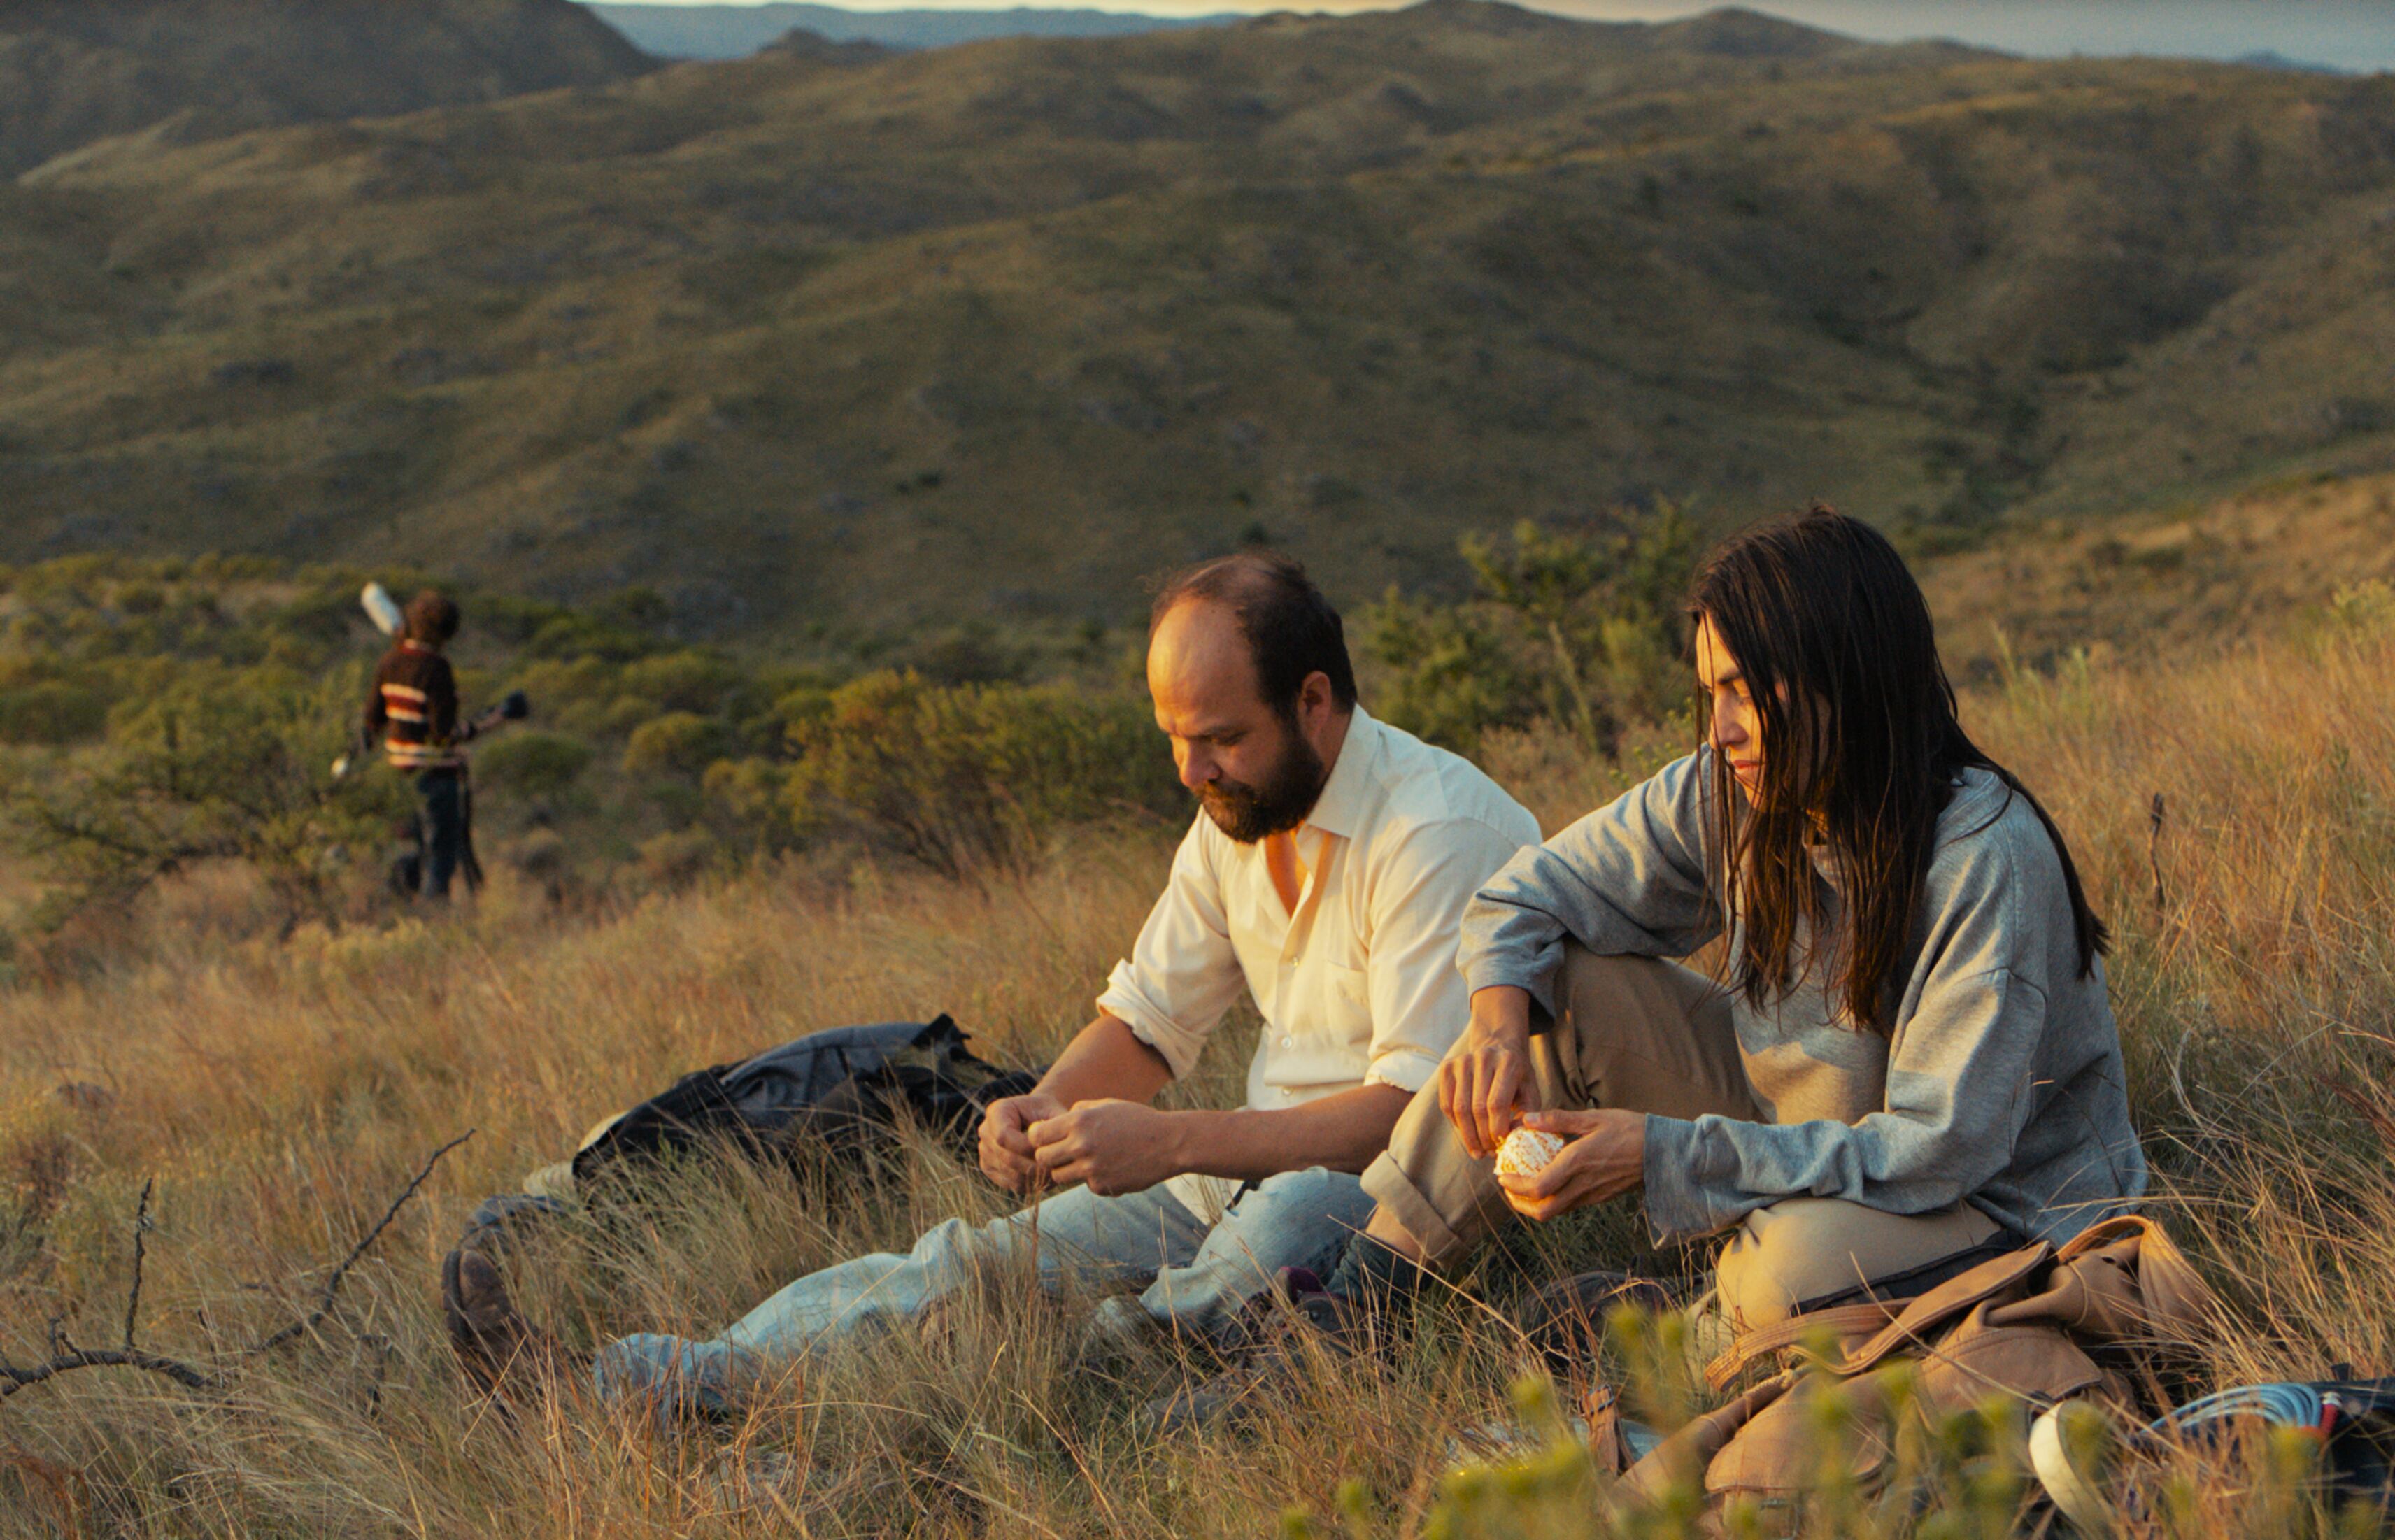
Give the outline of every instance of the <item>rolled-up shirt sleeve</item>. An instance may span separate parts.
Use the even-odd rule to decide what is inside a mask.
[[[1473,819],[1414,829],[1384,854],[1370,888],[1371,930],[1367,986],[1373,1027],[1366,1080],[1415,1093],[1431,1081],[1441,1060],[1469,1021],[1469,992],[1457,964],[1456,918],[1474,895],[1536,832],[1526,813],[1521,829],[1509,833]]]
[[[1460,963],[1470,991],[1506,985],[1526,988],[1542,1006],[1553,1009],[1550,985],[1567,940],[1600,955],[1687,956],[1719,934],[1720,918],[1707,889],[1706,828],[1710,750],[1683,758],[1543,843],[1519,851],[1475,896],[1463,915]]]
[[[1123,1021],[1136,1036],[1160,1054],[1177,1080],[1195,1067],[1208,1039],[1246,983],[1229,933],[1221,883],[1211,858],[1205,815],[1200,813],[1177,851],[1169,881],[1146,920],[1130,957],[1118,963],[1096,1003],[1098,1010]]]

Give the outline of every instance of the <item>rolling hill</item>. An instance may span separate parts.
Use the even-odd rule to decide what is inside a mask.
[[[2262,473],[2378,467],[2394,446],[2395,82],[2158,61],[2025,61],[1940,45],[1871,46],[1735,11],[1657,26],[1578,23],[1474,0],[1437,0],[1407,11],[1092,40],[1007,40],[881,59],[813,48],[666,70],[602,89],[173,146],[151,138],[100,144],[0,195],[0,559],[86,549],[239,549],[432,567],[559,598],[648,583],[697,631],[813,620],[878,627],[974,618],[1061,623],[1135,612],[1139,573],[1259,536],[1296,548],[1348,597],[1454,581],[1458,533],[1664,496],[1722,522],[1819,494],[1884,520],[1925,549],[1969,543],[2007,518],[2077,520],[2215,493]]]
[[[156,127],[167,142],[188,142],[260,126],[404,112],[436,105],[486,101],[533,91],[620,81],[647,67],[640,51],[569,0],[0,0],[0,174],[13,175],[98,138]]]

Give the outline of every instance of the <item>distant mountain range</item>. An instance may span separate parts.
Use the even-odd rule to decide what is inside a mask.
[[[2359,72],[2395,66],[2395,5],[2381,0],[1765,0],[1760,8],[1780,18],[1868,40],[1947,39],[2038,57],[2071,55],[2211,58],[2269,68]],[[1012,35],[1106,36],[1222,21],[1222,17],[1178,18],[1077,9],[924,9],[880,13],[817,4],[706,5],[614,4],[602,2],[594,7],[647,52],[670,59],[729,59],[751,54],[795,25],[836,40],[867,40],[906,49]],[[1587,20],[1638,20],[1706,8],[1705,0],[1542,0],[1541,10]],[[1246,0],[1250,10],[1271,8],[1265,0]]]
[[[9,177],[84,144],[113,135],[155,128],[169,142],[191,142],[255,127],[404,112],[433,106],[488,101],[544,89],[611,83],[642,72],[651,62],[616,33],[568,0],[0,0],[0,178]]]
[[[864,11],[804,3],[690,6],[599,3],[588,7],[645,52],[664,59],[726,59],[747,57],[798,28],[837,42],[869,42],[894,48],[924,48],[1009,36],[1087,38],[1132,35],[1164,30],[1223,24],[1241,19],[1234,15],[1175,18],[1082,9],[996,9]]]

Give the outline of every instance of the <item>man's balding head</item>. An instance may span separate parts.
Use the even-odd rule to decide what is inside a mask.
[[[1159,728],[1171,738],[1181,777],[1220,827],[1235,840],[1251,841],[1296,825],[1309,811],[1343,744],[1356,696],[1338,615],[1293,561],[1252,553],[1209,563],[1178,576],[1160,592],[1152,617],[1146,674]]]
[[[1294,710],[1304,682],[1316,673],[1323,675],[1337,710],[1351,712],[1357,699],[1354,673],[1338,612],[1295,560],[1269,552],[1245,552],[1203,563],[1175,575],[1160,588],[1151,612],[1151,643],[1169,614],[1186,604],[1208,604],[1228,616],[1245,645],[1251,675],[1265,704],[1285,717]]]

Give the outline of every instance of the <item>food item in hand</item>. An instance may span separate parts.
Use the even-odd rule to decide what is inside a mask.
[[[1555,1135],[1524,1127],[1515,1129],[1503,1139],[1497,1153],[1495,1169],[1498,1175],[1526,1176],[1534,1174],[1551,1163],[1563,1148],[1565,1141]]]

